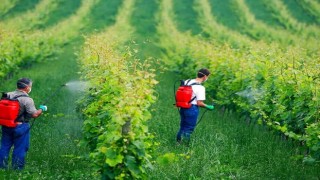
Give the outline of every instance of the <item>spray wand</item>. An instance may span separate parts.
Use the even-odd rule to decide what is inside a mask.
[[[53,91],[55,92],[53,93],[48,97],[46,98],[42,104],[45,105],[50,99],[51,101],[51,98],[57,94],[62,88],[63,87],[67,86],[66,82],[65,84],[60,85],[56,90],[57,91]]]
[[[201,121],[203,118],[205,114],[209,109],[206,109],[201,116],[198,122],[197,122],[196,126],[198,126],[198,125]],[[214,106],[215,105],[213,101],[211,105]]]

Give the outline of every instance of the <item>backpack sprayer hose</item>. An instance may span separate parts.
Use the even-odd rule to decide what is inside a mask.
[[[182,83],[179,84],[183,83],[181,81],[182,80],[179,80],[175,81],[173,89],[173,94],[175,98],[175,102],[176,100],[176,83],[179,81]],[[180,113],[180,110],[179,112],[180,108],[178,106],[177,109],[178,113]],[[175,104],[174,104],[172,105],[177,105]]]
[[[209,109],[206,109],[201,116],[199,120],[196,125],[197,127],[198,125],[201,121],[202,120],[204,115]],[[214,103],[213,101],[211,105],[215,106],[214,105]]]
[[[68,85],[66,83],[61,85],[56,89],[57,90],[53,92],[55,93],[53,93],[48,97],[46,98],[42,104],[44,105],[54,96],[63,88],[61,87],[64,87]]]

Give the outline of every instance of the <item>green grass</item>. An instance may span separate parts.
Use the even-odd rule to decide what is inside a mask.
[[[261,21],[272,27],[273,26],[274,28],[274,26],[282,28],[284,27],[278,20],[273,17],[271,13],[266,7],[263,2],[259,1],[251,0],[245,0],[246,4],[250,9],[251,13],[253,13],[256,19]]]
[[[296,19],[300,22],[308,24],[316,24],[316,19],[307,12],[300,6],[299,5],[296,0],[283,0],[283,1],[286,5],[287,6],[289,11],[295,19]]]
[[[227,0],[223,1],[217,0],[209,0],[209,3],[210,1],[213,16],[215,16],[217,20],[217,22],[231,29],[235,30],[239,30],[241,25],[239,21],[239,19],[235,11],[233,11],[233,9],[231,5],[230,5],[232,2],[232,0]]]
[[[151,37],[149,36],[154,36],[156,32],[156,23],[155,14],[154,14],[158,9],[158,5],[156,1],[152,0],[147,1],[145,0],[137,0],[133,14],[131,18],[131,25],[134,26],[136,31],[138,35],[142,35],[146,38]]]
[[[0,16],[0,20],[7,19],[12,17],[17,16],[25,12],[34,8],[40,1],[41,0],[18,0],[18,1],[15,6],[11,9],[5,14],[1,17]]]
[[[123,1],[109,0],[100,0],[91,11],[90,15],[87,18],[89,22],[89,23],[83,31],[87,33],[93,32],[94,31],[98,31],[102,30],[108,26],[109,26],[115,23],[115,18],[118,11],[118,8],[121,6],[122,2]]]
[[[177,23],[180,31],[189,31],[193,34],[196,35],[202,33],[202,30],[200,25],[197,21],[197,14],[193,8],[194,0],[174,0],[173,3],[175,18],[175,20]]]
[[[157,47],[156,42],[157,44],[156,30],[157,20],[156,22],[155,14],[158,10],[158,5],[156,0],[138,0],[135,5],[135,8],[133,12],[132,16],[130,20],[131,26],[133,26],[134,27],[136,32],[132,38],[133,40],[137,41],[137,42],[139,46],[139,53],[137,54],[139,58],[144,59],[151,57],[160,58],[156,56],[160,55],[159,54],[159,47]],[[131,42],[132,41],[128,42],[130,44]]]
[[[81,0],[74,0],[70,1],[59,1],[58,7],[61,7],[54,10],[55,11],[50,12],[49,17],[46,22],[41,26],[46,27],[52,26],[58,23],[59,21],[69,17],[70,16],[79,8],[81,4]]]

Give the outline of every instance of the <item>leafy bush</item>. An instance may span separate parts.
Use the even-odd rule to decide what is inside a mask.
[[[148,109],[155,100],[153,87],[157,83],[154,79],[153,69],[149,70],[150,66],[149,62],[136,59],[133,51],[127,49],[123,56],[119,55],[115,50],[116,44],[112,45],[108,44],[105,37],[97,36],[86,39],[86,44],[81,60],[85,77],[91,84],[89,93],[82,102],[83,112],[85,119],[83,130],[84,134],[85,142],[91,150],[90,156],[97,170],[101,173],[103,178],[110,179],[137,179],[146,177],[146,173],[145,168],[150,167],[153,150],[155,144],[152,140],[153,136],[149,133],[145,122],[150,119],[151,115]]]

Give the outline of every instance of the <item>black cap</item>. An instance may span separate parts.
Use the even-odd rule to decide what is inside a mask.
[[[208,76],[210,75],[210,71],[208,69],[204,68],[203,68],[199,70],[197,74],[197,77],[200,78],[204,77],[205,75]]]
[[[22,78],[18,80],[17,83],[17,87],[18,89],[22,89],[26,88],[26,87],[31,85],[32,83],[32,81],[28,78]]]

